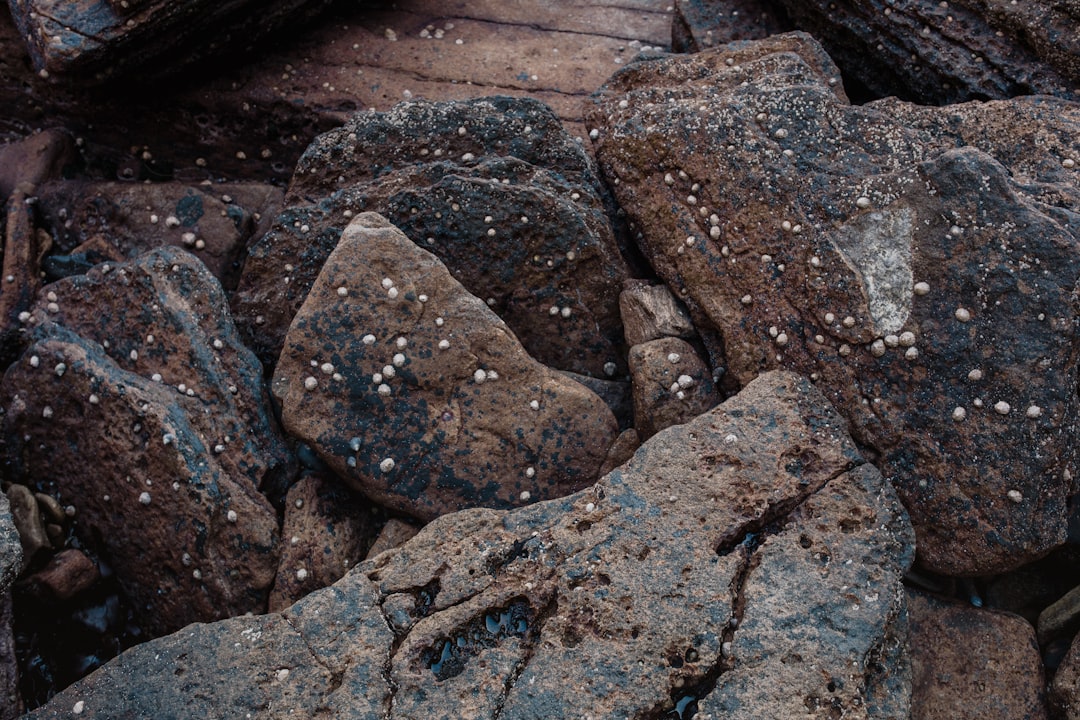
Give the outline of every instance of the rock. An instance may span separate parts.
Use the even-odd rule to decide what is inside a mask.
[[[1044,608],[1038,617],[1037,629],[1040,645],[1047,645],[1050,641],[1066,636],[1073,636],[1080,628],[1080,587],[1075,587],[1051,604]]]
[[[916,720],[1000,718],[1004,720],[1035,720],[1048,718],[1044,686],[1044,675],[1034,631],[1030,624],[1015,615],[942,602],[917,592],[909,591],[910,642],[913,677],[911,719]]]
[[[690,310],[710,352],[710,362],[725,388],[738,388],[763,371],[782,366],[814,379],[850,423],[853,435],[876,456],[881,471],[891,478],[911,514],[924,567],[949,576],[1001,573],[1043,556],[1066,539],[1067,499],[1075,489],[1077,437],[1077,308],[1072,299],[1080,273],[1075,215],[1080,105],[1046,97],[921,109],[895,101],[852,107],[833,80],[838,71],[810,36],[789,34],[690,56],[642,61],[618,73],[596,98],[588,119],[598,130],[597,156],[657,273]],[[973,131],[940,130],[972,124]]]
[[[640,446],[642,441],[639,434],[635,428],[631,427],[621,432],[611,447],[600,471],[601,476],[605,475],[613,470],[629,461]]]
[[[381,553],[398,547],[416,535],[421,528],[396,518],[390,518],[381,530],[375,541],[368,551],[366,559],[372,559]]]
[[[7,371],[0,386],[6,458],[15,479],[76,507],[77,535],[112,567],[124,591],[133,599],[138,622],[151,634],[163,634],[192,622],[263,610],[279,559],[277,514],[259,489],[275,497],[292,477],[294,461],[275,428],[257,359],[237,339],[220,286],[200,261],[182,250],[164,247],[121,265],[105,264],[45,287],[27,325],[33,328],[33,343]]]
[[[293,435],[310,445],[339,477],[380,504],[425,520],[459,509],[479,505],[504,508],[567,494],[591,483],[618,431],[613,415],[595,394],[534,361],[483,301],[467,293],[435,256],[417,246],[379,215],[363,213],[352,222],[328,258],[292,324],[274,375],[273,390],[281,401],[283,425]]]
[[[45,526],[32,492],[26,486],[12,483],[8,488],[6,494],[10,508],[11,517],[22,549],[22,564],[16,569],[16,574],[22,573],[42,552],[49,552],[53,549],[46,533]]]
[[[270,4],[245,1],[224,4],[199,0],[129,0],[122,2],[107,0],[10,0],[12,14],[37,69],[46,77],[54,73],[76,73],[82,81],[127,76],[145,81],[150,70],[177,72],[181,67],[219,55],[233,43],[250,44],[280,28],[285,27],[326,4],[323,0],[278,0]]]
[[[1053,717],[1063,720],[1077,720],[1080,716],[1080,638],[1074,638],[1064,659],[1049,685],[1048,693],[1050,707],[1054,713]]]
[[[96,564],[82,551],[70,548],[62,550],[52,557],[46,566],[26,579],[25,589],[31,596],[54,603],[69,600],[92,586],[101,577]]]
[[[1002,99],[1031,94],[1055,94],[1076,99],[1076,89],[1080,81],[1080,43],[1074,32],[1080,13],[1075,6],[1044,0],[1005,5],[965,0],[944,5],[913,0],[864,2],[852,0],[804,2],[793,0],[779,0],[779,4],[795,26],[818,37],[843,70],[877,97],[896,95],[915,102],[944,105],[973,100]]]
[[[0,199],[7,199],[20,185],[25,192],[33,193],[33,188],[46,181],[60,178],[66,166],[73,164],[76,158],[74,141],[70,134],[58,128],[53,128],[40,131],[21,140],[0,145]]]
[[[4,595],[23,567],[23,552],[18,527],[13,518],[8,497],[5,492],[0,492],[0,596]]]
[[[640,280],[630,280],[625,284],[625,288],[620,295],[620,315],[624,328],[624,335],[627,343],[630,347],[667,336],[688,339],[695,337],[694,326],[684,305],[678,301],[665,285],[650,285]]]
[[[690,344],[678,338],[667,337],[632,346],[629,357],[634,391],[634,426],[641,437],[647,439],[664,428],[685,422],[719,404],[720,398],[713,384],[710,371]]]
[[[257,225],[256,216],[273,216],[280,207],[282,193],[280,189],[254,183],[238,183],[216,186],[212,194],[209,189],[175,182],[142,183],[65,181],[50,183],[39,190],[38,207],[55,241],[56,253],[45,260],[45,271],[54,279],[83,272],[99,262],[129,260],[151,249],[167,245],[184,248],[202,260],[227,290],[235,288],[247,243],[253,238]]]
[[[268,366],[277,357],[287,328],[351,216],[363,210],[382,213],[418,245],[437,255],[459,282],[490,305],[536,359],[555,368],[605,378],[626,371],[617,299],[623,280],[630,275],[612,231],[592,161],[564,130],[551,110],[536,101],[496,97],[457,103],[406,102],[387,113],[359,113],[341,128],[320,136],[301,158],[286,198],[288,205],[270,232],[252,247],[233,306],[240,327]]]
[[[41,285],[40,270],[43,258],[51,246],[51,238],[35,225],[33,210],[26,189],[17,189],[7,199],[4,236],[2,282],[0,293],[0,367],[9,365],[22,342],[22,320]]]
[[[895,630],[905,600],[900,577],[912,559],[912,534],[901,505],[877,470],[861,461],[839,418],[809,383],[786,373],[768,373],[725,404],[683,426],[667,429],[644,445],[631,462],[575,495],[510,511],[475,509],[440,517],[404,545],[356,567],[334,586],[313,593],[282,613],[197,626],[139,646],[58,695],[28,719],[65,717],[77,707],[84,717],[213,715],[223,707],[238,715],[272,706],[276,715],[423,718],[646,717],[697,712],[699,717],[803,719],[809,711],[874,718],[907,716],[902,691],[886,716],[874,700],[895,676]]]
[[[283,544],[280,563],[269,601],[269,612],[275,612],[284,609],[314,590],[331,585],[342,577],[353,566],[363,560],[375,534],[376,518],[369,503],[349,491],[335,478],[308,474],[289,489],[282,532]]]
[[[12,632],[12,607],[11,594],[5,590],[0,590],[0,720],[13,720],[22,714],[24,709],[19,687],[19,673],[14,638]],[[0,504],[4,501],[0,492]]]
[[[759,0],[675,0],[672,22],[672,51],[679,53],[693,53],[735,41],[760,39],[792,29],[790,24],[770,3]]]

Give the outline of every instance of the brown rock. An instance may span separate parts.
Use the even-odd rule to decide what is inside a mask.
[[[1071,590],[1043,609],[1039,615],[1037,624],[1038,634],[1040,644],[1045,645],[1055,639],[1059,639],[1064,636],[1073,636],[1080,628],[1080,586]]]
[[[627,344],[631,346],[668,336],[688,339],[694,337],[695,333],[693,325],[685,306],[677,300],[665,285],[650,285],[641,280],[630,280],[625,284],[625,288],[620,295],[620,314],[624,327],[624,334]]]
[[[389,518],[369,550],[366,559],[372,559],[381,553],[398,547],[416,535],[421,529],[414,525],[395,518]]]
[[[64,549],[52,557],[46,566],[26,579],[25,589],[31,596],[52,602],[60,602],[69,600],[90,587],[100,578],[98,567],[84,552],[74,549]]]
[[[809,383],[786,373],[768,373],[725,404],[683,426],[670,428],[646,443],[630,463],[573,496],[510,511],[476,509],[440,517],[404,545],[358,566],[332,587],[315,592],[281,614],[227,620],[143,644],[57,696],[29,718],[59,718],[81,701],[82,717],[216,713],[221,707],[240,714],[272,706],[278,715],[413,718],[661,717],[665,714],[791,720],[808,716],[907,717],[903,668],[895,651],[904,598],[900,577],[912,558],[912,535],[902,509],[882,475],[860,460],[838,417]],[[897,681],[885,704],[881,692]]]
[[[1080,716],[1080,639],[1074,638],[1064,659],[1053,678],[1050,684],[1048,693],[1050,706],[1054,713],[1054,717],[1063,720],[1077,720]]]
[[[28,567],[39,554],[53,550],[47,536],[44,523],[32,493],[25,485],[12,483],[6,491],[12,520],[22,547],[22,562],[15,573],[20,573]]]
[[[0,366],[9,365],[23,341],[22,324],[36,293],[41,286],[40,270],[43,258],[51,246],[51,237],[35,226],[33,209],[28,202],[28,195],[24,189],[18,189],[7,199],[4,235],[2,281],[0,285]]]
[[[680,339],[668,337],[633,346],[630,352],[630,365],[633,382],[635,428],[644,440],[670,425],[681,424],[719,404],[720,398],[713,384],[710,371],[690,344]]]
[[[731,42],[760,39],[792,29],[791,24],[778,13],[771,3],[760,0],[675,0],[672,22],[672,52],[694,53]]]
[[[278,562],[278,529],[275,511],[258,488],[275,495],[292,475],[292,459],[274,427],[257,359],[238,342],[219,284],[195,257],[170,247],[153,251],[127,264],[99,266],[83,274],[47,286],[31,316],[35,341],[6,373],[0,387],[7,457],[17,480],[40,488],[77,509],[78,535],[110,563],[126,593],[133,599],[140,624],[159,635],[192,622],[263,609]]]
[[[600,469],[601,476],[605,475],[613,470],[629,461],[640,446],[642,442],[639,434],[635,428],[631,427],[621,432],[609,450],[608,455]]]
[[[342,577],[353,566],[363,560],[375,534],[375,521],[370,504],[347,489],[335,478],[308,474],[290,488],[286,500],[282,534],[283,542],[279,567],[269,601],[269,612],[283,610],[314,590],[331,585]]]
[[[1080,42],[1074,32],[1080,13],[1073,4],[1036,0],[1008,5],[970,0],[941,4],[916,0],[882,1],[844,0],[840,2],[779,0],[794,25],[818,38],[844,71],[878,97],[894,95],[916,102],[941,105],[974,100],[1001,99],[1030,94],[1053,94],[1075,99],[1080,79]]]
[[[1065,539],[1067,507],[1079,471],[1075,463],[1077,420],[1077,310],[1071,298],[1080,276],[1077,237],[1067,218],[1079,196],[1071,159],[1080,155],[1073,138],[1080,119],[1078,106],[1048,97],[919,109],[895,101],[852,107],[832,80],[838,71],[809,36],[790,34],[700,54],[641,62],[618,73],[598,96],[589,120],[599,129],[597,155],[659,276],[689,306],[697,328],[716,334],[710,360],[726,387],[739,387],[764,370],[783,366],[815,379],[849,421],[854,435],[877,455],[880,468],[894,481],[918,531],[920,556],[928,568],[950,576],[1004,572],[1046,554]],[[970,123],[976,131],[941,130]],[[670,241],[694,236],[693,245]]]
[[[1040,720],[1048,717],[1044,689],[1044,673],[1033,629],[1029,623],[1015,615],[942,602],[917,592],[909,591],[910,642],[913,676],[911,720],[981,720],[992,717],[1004,720]]]
[[[24,191],[28,191],[32,194],[34,188],[45,181],[59,178],[66,167],[75,161],[75,146],[72,137],[65,131],[55,128],[41,131],[18,141],[0,145],[0,199],[7,199],[21,184]]]
[[[281,399],[283,424],[294,435],[311,445],[334,471],[356,489],[386,506],[426,519],[469,506],[508,507],[569,493],[592,482],[617,432],[615,419],[601,400],[578,383],[566,379],[531,359],[485,303],[462,289],[436,257],[418,247],[379,215],[364,213],[352,222],[328,259],[291,326],[273,381],[274,393]]]

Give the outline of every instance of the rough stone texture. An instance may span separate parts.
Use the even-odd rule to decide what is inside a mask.
[[[180,183],[86,182],[51,182],[38,190],[38,210],[55,242],[54,254],[45,260],[45,271],[55,278],[84,272],[98,262],[129,260],[153,248],[168,245],[182,247],[198,257],[228,290],[236,286],[247,243],[260,234],[257,217],[273,217],[280,210],[282,191],[271,186],[251,183],[196,187]]]
[[[31,188],[16,189],[8,198],[3,216],[4,223],[3,272],[4,283],[0,283],[0,365],[6,366],[12,361],[22,339],[21,314],[27,311],[42,283],[40,272],[42,259],[51,246],[51,237],[35,226],[32,207],[27,201],[30,195]]]
[[[1038,616],[1037,627],[1040,644],[1044,645],[1057,638],[1075,635],[1080,628],[1080,586],[1071,590],[1044,608]]]
[[[9,0],[12,14],[37,69],[46,73],[76,73],[83,80],[90,78],[102,79],[130,75],[146,81],[145,73],[152,67],[174,71],[190,63],[223,53],[231,44],[250,43],[296,21],[314,8],[327,5],[327,0],[278,0],[258,3],[251,0],[223,3],[206,0],[129,0],[123,3],[111,0]]]
[[[258,489],[277,494],[292,474],[292,458],[274,426],[257,359],[239,343],[219,284],[196,258],[176,248],[163,248],[121,265],[102,265],[44,288],[30,320],[34,340],[0,382],[6,456],[13,478],[76,507],[77,533],[109,562],[126,593],[133,599],[139,621],[152,635],[170,631],[192,622],[263,610],[278,561],[278,524],[274,510]]]
[[[21,570],[23,559],[20,537],[10,511],[10,505],[6,494],[0,491],[0,595],[4,595]]]
[[[665,285],[650,285],[641,280],[632,280],[627,282],[625,288],[620,295],[620,316],[623,323],[626,342],[630,347],[646,342],[664,337],[680,337],[686,339],[694,337],[696,333],[691,319],[686,309]]]
[[[931,570],[952,575],[993,574],[1036,559],[1066,539],[1066,498],[1075,491],[1077,434],[1077,225],[1078,105],[1048,97],[919,109],[895,101],[852,107],[831,80],[838,72],[817,44],[805,34],[790,34],[691,56],[642,62],[619,72],[597,97],[589,121],[600,129],[596,153],[657,272],[690,309],[727,390],[739,387],[764,370],[784,366],[814,379],[852,425],[852,434],[873,451],[912,514],[922,562]]]
[[[834,0],[778,0],[795,26],[818,37],[840,66],[877,97],[895,95],[922,103],[947,104],[972,100],[1003,99],[1026,94],[1046,93],[1076,98],[1080,79],[1080,40],[1075,31],[1080,12],[1074,4],[1049,0],[1015,2],[980,0],[955,0],[945,4],[915,0],[878,1]]]
[[[395,548],[405,543],[419,532],[419,527],[396,518],[390,518],[380,531],[375,541],[369,549],[366,559],[370,559],[385,551]]]
[[[712,381],[711,372],[690,344],[678,338],[669,337],[651,341],[632,347],[629,355],[633,386],[635,428],[643,440],[669,426],[683,423],[719,404],[720,398]]]
[[[275,612],[284,609],[314,590],[331,585],[345,575],[348,569],[365,559],[367,550],[375,535],[376,519],[368,502],[350,491],[336,478],[308,474],[290,488],[286,500],[284,521],[281,534],[283,542],[279,567],[269,599],[269,612]]]
[[[423,519],[478,505],[505,508],[572,492],[592,482],[617,432],[616,421],[600,397],[529,358],[508,328],[482,301],[466,291],[435,256],[417,246],[379,215],[364,213],[352,221],[328,259],[291,326],[273,380],[273,392],[280,398],[284,428],[310,445],[339,476],[377,502]]]
[[[19,689],[19,673],[12,628],[12,601],[10,592],[0,589],[0,720],[12,720],[22,714],[24,708]]]
[[[345,226],[356,211],[381,212],[417,244],[438,256],[461,284],[491,305],[535,358],[555,368],[604,377],[625,369],[617,296],[629,272],[614,238],[592,162],[548,108],[535,101],[498,97],[456,103],[406,102],[385,113],[359,113],[342,127],[319,137],[302,157],[286,198],[289,206],[266,236],[253,246],[233,307],[240,326],[265,362],[276,358],[288,326]]]
[[[760,39],[792,29],[791,24],[770,0],[675,0],[672,22],[672,52],[693,53],[735,41]]]
[[[702,718],[906,717],[905,691],[892,692],[893,704],[877,704],[881,691],[904,671],[895,663],[895,629],[904,600],[900,577],[912,559],[912,535],[902,507],[879,472],[861,461],[839,418],[809,383],[786,373],[770,373],[713,412],[656,436],[625,466],[573,496],[510,511],[475,509],[439,518],[404,545],[354,569],[334,586],[314,593],[283,613],[196,626],[138,647],[58,695],[29,718],[66,717],[79,702],[83,717],[166,716],[181,708],[184,716],[215,715],[223,706],[238,716],[272,706],[276,715],[376,718],[454,718],[655,717],[696,706]]]
[[[33,597],[54,603],[69,600],[92,586],[101,577],[98,568],[94,561],[80,550],[70,548],[62,550],[53,556],[45,567],[25,579],[25,583],[20,582],[21,590]]]
[[[1074,639],[1069,650],[1053,678],[1050,684],[1048,693],[1050,706],[1054,713],[1054,717],[1063,720],[1077,720],[1080,716],[1080,639]]]
[[[911,720],[981,720],[992,717],[1004,720],[1044,720],[1048,718],[1044,686],[1044,674],[1033,627],[1020,617],[1010,614],[943,602],[917,592],[909,591],[910,647],[913,675]]]

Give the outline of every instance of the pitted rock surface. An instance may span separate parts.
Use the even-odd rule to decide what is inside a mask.
[[[102,266],[44,287],[28,323],[34,340],[4,376],[0,391],[5,414],[6,459],[17,481],[46,492],[75,507],[78,535],[105,556],[138,610],[138,620],[150,633],[163,634],[188,624],[263,609],[278,561],[278,523],[274,509],[260,491],[279,492],[292,473],[292,458],[275,428],[257,360],[238,340],[219,284],[197,259],[182,250],[167,248],[150,252],[129,263]]]
[[[983,0],[954,0],[946,4],[916,0],[843,0],[839,2],[778,0],[794,26],[818,37],[843,70],[878,97],[896,95],[911,101],[941,105],[972,100],[1005,99],[1020,95],[1051,94],[1076,99],[1080,76],[1080,42],[1075,31],[1080,11],[1074,4],[1044,0],[1017,2],[987,2]]]
[[[424,519],[476,505],[504,508],[573,492],[597,480],[599,468],[618,431],[614,416],[598,395],[530,358],[507,326],[479,299],[465,291],[435,256],[417,246],[381,216],[366,212],[352,221],[325,264],[291,326],[273,379],[273,392],[281,399],[284,428],[313,447],[338,476],[379,503]]]
[[[655,436],[625,465],[576,495],[509,511],[474,509],[438,518],[402,547],[361,564],[332,587],[313,593],[283,613],[196,626],[140,646],[55,697],[28,718],[65,717],[78,702],[83,717],[217,715],[224,706],[238,716],[272,706],[276,715],[378,718],[455,718],[650,717],[697,707],[698,717],[771,718],[908,716],[902,681],[888,709],[873,700],[896,676],[893,627],[903,618],[902,574],[913,559],[912,534],[902,506],[877,470],[861,460],[839,417],[810,383],[785,372],[767,373],[719,408]]]
[[[615,240],[592,162],[548,108],[537,101],[497,97],[465,102],[406,102],[385,113],[359,113],[341,128],[320,136],[302,156],[286,198],[288,205],[269,233],[252,247],[233,305],[240,326],[266,363],[275,361],[287,328],[350,218],[361,211],[376,211],[386,216],[418,245],[440,257],[457,280],[496,310],[535,358],[556,368],[605,378],[626,369],[617,301],[622,282],[630,273]]]
[[[0,596],[5,593],[21,570],[23,562],[23,553],[19,534],[13,520],[8,499],[6,493],[0,492]]]
[[[691,56],[640,62],[618,73],[597,96],[589,121],[599,129],[597,157],[640,236],[643,250],[667,285],[688,305],[708,345],[723,386],[736,389],[769,368],[789,368],[814,379],[850,423],[853,435],[872,451],[913,515],[922,563],[946,575],[998,573],[1038,558],[1066,539],[1066,499],[1075,491],[1077,432],[1078,275],[1075,159],[1080,156],[1080,108],[1071,102],[1048,98],[918,109],[896,101],[852,107],[832,80],[837,70],[810,37],[794,33]]]

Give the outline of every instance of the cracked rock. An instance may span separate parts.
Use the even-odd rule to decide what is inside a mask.
[[[425,520],[456,510],[477,505],[505,508],[572,492],[593,482],[618,430],[614,416],[601,399],[582,385],[538,363],[525,352],[514,335],[483,301],[467,292],[435,256],[416,245],[378,214],[364,213],[351,223],[326,262],[292,323],[273,379],[273,391],[282,403],[282,422],[289,432],[310,445],[339,477],[377,502]]]
[[[639,61],[619,72],[595,97],[589,122],[600,129],[596,155],[657,274],[687,306],[729,393],[768,369],[787,368],[815,380],[897,488],[919,536],[920,562],[946,576],[1001,573],[1038,558],[1066,540],[1067,500],[1075,491],[1080,323],[1075,297],[1080,271],[1077,224],[1080,105],[1047,96],[928,109],[893,100],[852,107],[834,80],[839,72],[812,37],[794,32],[692,55]]]
[[[728,402],[682,426],[668,428],[643,445],[630,462],[574,495],[508,511],[474,509],[439,517],[408,542],[359,565],[333,586],[313,593],[283,613],[198,625],[134,648],[59,694],[28,718],[64,717],[78,703],[84,717],[203,715],[257,713],[271,705],[277,715],[383,718],[657,717],[696,708],[699,717],[795,719],[814,716],[907,717],[910,688],[897,649],[905,599],[900,578],[913,559],[913,537],[904,510],[878,471],[860,458],[839,417],[810,383],[786,372],[765,373]]]

